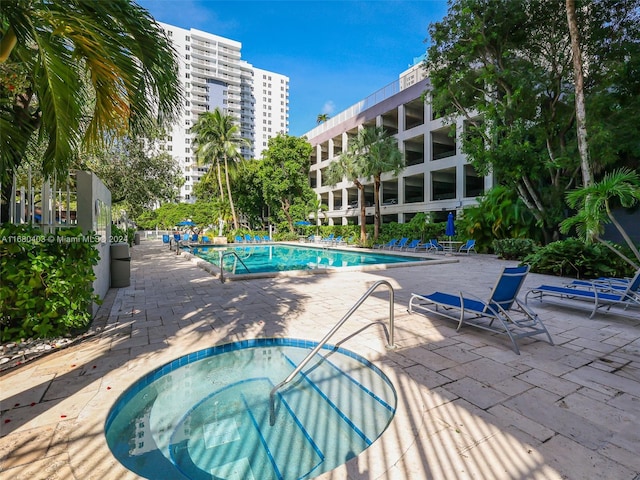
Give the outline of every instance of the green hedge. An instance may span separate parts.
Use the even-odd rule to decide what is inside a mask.
[[[506,260],[523,260],[526,256],[535,252],[537,247],[536,243],[533,239],[519,238],[509,238],[507,239],[497,239],[492,242],[492,248],[499,257]]]
[[[87,327],[91,320],[91,304],[100,300],[93,292],[92,282],[95,278],[93,267],[99,261],[99,253],[94,246],[98,240],[95,235],[84,235],[79,228],[61,229],[55,234],[45,234],[37,228],[26,225],[7,225],[0,226],[0,341],[9,341],[30,338],[43,338],[61,336]]]
[[[546,246],[537,248],[534,253],[529,254],[523,259],[523,263],[530,265],[532,272],[584,279],[590,279],[602,276],[625,277],[633,274],[633,268],[605,246],[601,244],[586,244],[581,240],[572,238],[550,243]]]

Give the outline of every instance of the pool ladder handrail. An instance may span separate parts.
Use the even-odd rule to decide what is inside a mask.
[[[284,380],[272,388],[269,395],[270,415],[270,426],[275,425],[275,395],[278,390],[293,380],[296,376],[312,359],[335,333],[346,321],[380,285],[386,285],[389,289],[389,340],[386,349],[395,349],[394,338],[394,289],[390,282],[385,280],[380,280],[373,284],[342,318],[323,338],[316,346]]]
[[[234,255],[240,262],[247,271],[247,273],[251,273],[247,266],[235,251],[228,251],[222,253],[220,259],[220,277],[221,283],[224,283],[224,269],[223,267],[224,257],[230,255]]]

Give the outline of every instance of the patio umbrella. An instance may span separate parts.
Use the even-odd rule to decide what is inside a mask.
[[[182,221],[175,224],[178,226],[189,226],[191,227],[196,226],[196,223],[195,223],[191,221]]]
[[[448,217],[445,231],[445,235],[449,237],[453,237],[456,233],[454,221],[454,217],[452,212],[448,213]]]
[[[296,224],[294,225],[301,226],[309,226],[312,224],[308,221],[298,221],[294,223]]]

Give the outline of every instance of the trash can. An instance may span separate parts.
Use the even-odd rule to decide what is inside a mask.
[[[140,241],[141,237],[139,232],[136,232],[134,235],[134,245],[140,245]]]
[[[130,285],[130,258],[129,245],[126,243],[115,243],[110,245],[111,265],[111,287],[114,288],[126,287]]]

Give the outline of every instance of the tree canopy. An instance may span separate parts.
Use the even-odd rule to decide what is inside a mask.
[[[177,61],[169,40],[148,12],[129,0],[114,0],[107,2],[84,0],[29,1],[18,0],[4,3],[0,15],[0,27],[2,31],[2,50],[0,58],[5,66],[2,71],[1,85],[3,101],[0,105],[0,129],[3,147],[0,159],[3,172],[11,172],[19,162],[32,133],[37,131],[49,140],[42,165],[45,174],[65,169],[82,140],[91,144],[102,143],[106,136],[122,135],[131,131],[137,133],[156,125],[157,121],[173,119],[181,103]],[[10,72],[14,72],[17,82],[12,82]]]
[[[182,104],[177,58],[168,38],[148,12],[130,0],[113,0],[102,2],[90,0],[16,0],[3,3],[0,12],[0,169],[5,202],[9,194],[4,187],[22,161],[30,141],[37,137],[43,139],[46,145],[39,167],[45,177],[55,173],[64,176],[81,146],[94,146],[130,133],[136,135],[174,118]]]
[[[295,231],[293,223],[296,218],[305,218],[308,203],[316,195],[309,185],[308,173],[310,168],[311,145],[303,138],[283,134],[279,134],[269,140],[268,147],[264,152],[259,173],[263,187],[263,197],[272,212],[279,212],[284,216],[291,232]]]
[[[105,184],[111,193],[113,206],[119,206],[126,211],[130,219],[135,220],[145,211],[153,208],[162,203],[174,201],[178,193],[178,189],[183,182],[182,174],[177,163],[171,155],[163,151],[155,152],[149,148],[149,140],[144,138],[125,138],[112,144],[109,148],[101,149],[90,155],[86,154],[81,156],[80,168],[93,171]]]
[[[465,120],[465,135],[461,137],[462,149],[480,173],[494,172],[499,181],[515,190],[534,216],[549,242],[559,234],[558,226],[565,213],[564,191],[580,185],[582,177],[576,139],[573,75],[571,44],[564,3],[541,0],[459,0],[451,3],[447,16],[430,27],[431,44],[425,64],[431,80],[430,101],[435,112],[451,120],[461,114]],[[620,115],[628,119],[638,116],[639,41],[638,0],[594,0],[579,3],[576,10],[577,22],[580,27],[585,69],[584,91],[589,122],[591,165],[596,175],[622,163],[638,163],[638,147],[628,138],[639,138],[640,124],[625,125],[626,140],[614,146],[609,140],[619,135]]]

